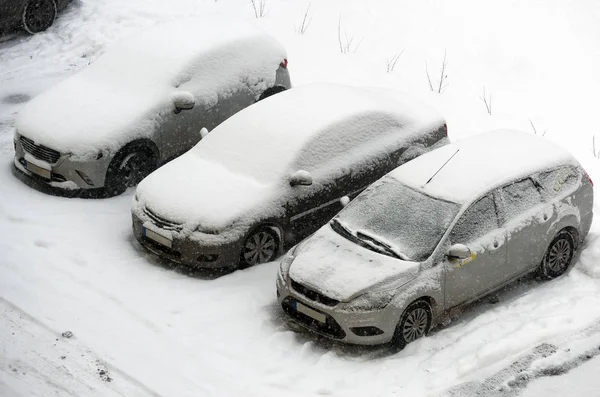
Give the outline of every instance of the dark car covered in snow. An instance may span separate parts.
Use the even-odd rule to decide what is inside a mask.
[[[197,267],[227,267],[241,264],[245,266],[271,261],[283,251],[324,224],[342,208],[342,202],[354,197],[370,184],[397,166],[434,147],[447,143],[447,127],[440,113],[416,99],[391,90],[343,86],[332,84],[312,84],[292,89],[264,100],[236,114],[212,131],[190,151],[149,175],[138,186],[132,210],[134,235],[143,246],[169,260]]]
[[[531,134],[509,131],[494,131],[462,140],[427,153],[393,171],[371,186],[312,236],[291,250],[282,261],[276,283],[278,300],[284,311],[297,322],[327,337],[354,344],[377,344],[391,342],[400,348],[423,336],[453,308],[467,304],[497,290],[528,273],[536,271],[544,278],[558,277],[566,271],[590,229],[593,216],[593,182],[572,155],[549,141]]]

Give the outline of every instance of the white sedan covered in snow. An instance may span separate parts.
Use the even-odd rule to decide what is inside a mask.
[[[14,166],[23,173],[59,188],[80,189],[118,194],[139,181],[159,165],[187,151],[201,139],[201,129],[205,127],[210,130],[235,113],[260,99],[291,87],[285,50],[277,41],[258,27],[246,21],[192,18],[155,26],[134,35],[109,49],[87,68],[36,97],[21,110],[16,121]]]
[[[315,84],[295,88],[253,105],[224,122],[186,154],[152,173],[138,185],[132,211],[134,236],[147,248],[170,260],[198,267],[220,267],[261,263],[271,261],[283,250],[314,231],[326,222],[343,207],[339,199],[355,196],[373,182],[398,165],[438,145],[446,143],[447,128],[439,112],[413,98],[389,90],[342,86],[330,84]]]

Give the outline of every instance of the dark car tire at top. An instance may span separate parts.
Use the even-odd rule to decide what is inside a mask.
[[[105,191],[107,196],[114,196],[122,194],[129,187],[135,186],[148,175],[158,167],[157,154],[147,145],[142,143],[130,144],[119,151],[112,160],[108,166],[105,183]]]
[[[273,95],[280,93],[287,90],[287,88],[283,86],[278,85],[269,88],[262,93],[259,97],[257,101],[257,102],[262,100]]]
[[[410,304],[403,313],[395,331],[392,341],[392,347],[398,351],[403,349],[407,344],[427,335],[432,325],[432,311],[430,306],[425,300],[419,300]]]
[[[277,257],[279,250],[279,238],[277,234],[272,228],[265,226],[256,229],[251,233],[247,237],[242,248],[240,260],[241,267],[243,268],[272,261]]]
[[[24,30],[31,34],[35,34],[43,31],[49,28],[55,21],[57,14],[57,3],[53,0],[29,0],[24,7],[22,19],[22,25]]]
[[[574,252],[574,243],[572,235],[567,230],[563,230],[557,234],[550,244],[540,266],[540,273],[543,278],[548,279],[556,278],[564,273],[569,267],[573,258]]]

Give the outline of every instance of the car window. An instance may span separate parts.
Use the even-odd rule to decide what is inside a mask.
[[[549,194],[556,195],[572,190],[577,184],[580,178],[578,173],[573,167],[563,167],[558,169],[540,173],[538,178],[540,183]]]
[[[450,240],[452,244],[465,244],[474,241],[499,227],[496,209],[492,195],[490,194],[473,203],[463,214],[459,220],[455,225],[450,235]]]
[[[538,204],[542,202],[542,197],[538,189],[530,178],[527,178],[502,188],[502,193],[505,209],[505,213],[507,220],[518,216]]]

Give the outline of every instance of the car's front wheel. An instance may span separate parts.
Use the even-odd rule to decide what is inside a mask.
[[[157,157],[152,149],[144,145],[130,145],[117,153],[109,165],[105,183],[105,191],[108,196],[113,196],[121,194],[129,187],[136,186],[139,182],[156,169],[158,164]]]
[[[270,227],[265,226],[254,230],[245,240],[241,255],[241,263],[242,267],[247,267],[272,261],[276,258],[279,248],[279,239],[276,232]]]
[[[573,238],[570,233],[564,230],[557,234],[550,244],[542,261],[540,268],[541,276],[547,279],[551,279],[560,276],[569,268],[574,254],[574,243]]]
[[[392,341],[392,345],[395,349],[400,350],[404,348],[407,344],[427,335],[432,324],[432,311],[429,303],[423,300],[419,300],[410,304],[406,309],[402,315],[400,321],[397,326]]]
[[[22,23],[24,30],[31,34],[39,33],[49,28],[53,24],[57,14],[57,6],[55,0],[29,0],[26,4],[23,12]]]

